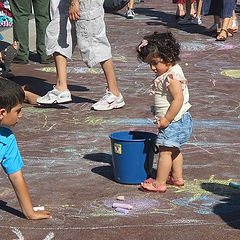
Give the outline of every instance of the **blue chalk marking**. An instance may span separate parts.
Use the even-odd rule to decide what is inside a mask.
[[[121,203],[113,203],[112,207],[114,208],[118,208],[131,209],[133,208],[133,206],[129,204]]]
[[[194,126],[200,128],[200,127],[209,128],[232,129],[240,129],[240,126],[238,122],[234,121],[217,120],[216,121],[212,120],[194,120],[193,122]]]
[[[128,210],[123,208],[117,207],[115,210],[115,211],[126,214],[130,211]]]
[[[240,189],[240,184],[232,182],[231,183],[230,181],[229,186],[235,188]]]
[[[109,123],[117,125],[128,125],[141,126],[146,125],[155,126],[154,122],[153,124],[153,119],[111,119],[113,120],[108,120]]]
[[[0,40],[3,40],[4,38],[0,32]]]

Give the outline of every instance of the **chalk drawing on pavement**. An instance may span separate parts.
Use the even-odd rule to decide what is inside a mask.
[[[224,70],[219,73],[222,75],[227,76],[233,78],[240,78],[240,69],[231,69],[227,70]]]
[[[67,67],[67,73],[79,74],[83,73],[98,74],[102,74],[103,72],[104,71],[100,68],[96,68],[80,67]],[[50,73],[54,73],[56,72],[56,68],[54,67],[44,67],[42,68],[36,68],[36,70],[45,72]]]

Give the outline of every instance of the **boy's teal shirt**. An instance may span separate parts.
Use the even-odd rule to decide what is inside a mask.
[[[14,173],[22,169],[23,165],[23,162],[18,148],[17,145],[16,139],[13,133],[9,128],[0,126],[0,161],[5,173],[10,174]]]

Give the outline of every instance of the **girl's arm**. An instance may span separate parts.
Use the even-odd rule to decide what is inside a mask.
[[[167,112],[164,117],[160,118],[158,123],[158,127],[160,128],[167,127],[174,119],[180,110],[182,106],[184,98],[183,96],[182,85],[180,81],[176,80],[173,79],[169,77],[169,83],[168,90],[172,96],[173,98],[173,100]]]
[[[49,212],[47,211],[34,211],[26,183],[23,176],[22,171],[23,170],[20,170],[16,172],[8,175],[11,183],[14,189],[16,194],[21,208],[23,213],[27,219],[45,219],[52,218]]]

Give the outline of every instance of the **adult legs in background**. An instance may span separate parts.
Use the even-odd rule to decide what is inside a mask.
[[[229,35],[229,31],[228,30],[231,25],[232,21],[231,23],[231,18],[223,18],[222,24],[222,28],[220,32],[216,38],[217,41],[225,41]]]
[[[234,33],[238,32],[238,23],[237,16],[235,12],[235,10],[233,11],[232,24],[232,29]]]
[[[49,10],[50,12],[49,0],[20,0],[22,1],[14,0],[10,0],[10,5],[13,17],[13,40],[19,42],[19,50],[17,55],[14,61],[15,63],[26,64],[28,63],[29,55],[29,19],[32,9],[33,5],[36,24],[36,46],[37,52],[40,58],[40,63],[49,63],[51,62],[45,51],[45,36],[46,28],[50,20],[50,15]]]
[[[180,18],[184,18],[186,14],[185,13],[184,6],[185,0],[178,0],[176,14],[176,19],[179,20]]]
[[[133,9],[134,7],[134,0],[130,0],[130,2],[128,4],[128,9],[126,13],[125,14],[126,18],[129,19],[133,19],[135,15],[135,13]]]
[[[27,64],[28,63],[29,53],[29,27],[28,29],[29,23],[29,16],[31,12],[32,5],[31,4],[31,0],[20,0],[22,1],[15,0],[11,0],[9,1],[12,13],[13,21],[13,40],[18,42],[19,44],[19,49],[17,55],[14,60],[14,62],[18,62],[23,64]]]
[[[38,54],[40,58],[40,63],[42,63],[44,64],[52,62],[50,57],[46,55],[45,40],[46,29],[50,21],[50,0],[32,0],[34,10],[36,25],[36,49]]]

